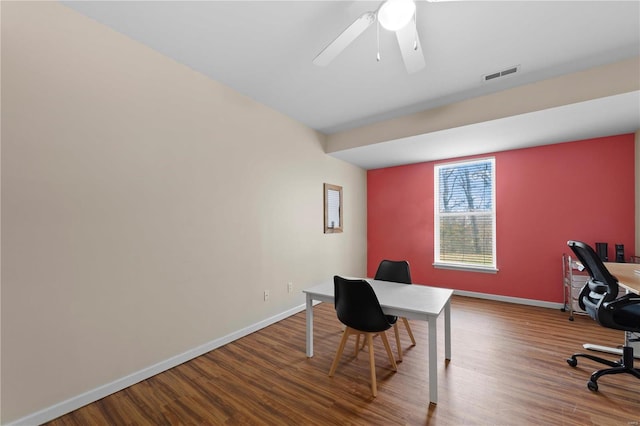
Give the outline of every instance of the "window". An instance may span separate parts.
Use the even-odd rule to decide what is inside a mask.
[[[447,268],[475,270],[486,272],[496,272],[495,213],[495,158],[435,165],[434,170],[435,219],[434,246],[434,266]]]

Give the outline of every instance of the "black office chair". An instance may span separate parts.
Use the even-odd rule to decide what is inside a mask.
[[[385,331],[392,327],[388,316],[384,314],[374,291],[369,283],[364,280],[350,280],[334,275],[335,307],[338,319],[346,326],[345,330],[329,372],[329,376],[333,376],[349,336],[353,334],[357,335],[364,334],[368,343],[371,379],[372,396],[377,397],[377,390],[375,362],[372,336],[379,333],[383,342],[393,370],[398,371]]]
[[[576,241],[568,241],[568,245],[586,269],[590,277],[580,293],[578,302],[581,309],[585,310],[591,317],[604,327],[636,333],[640,332],[640,296],[633,294],[627,294],[618,298],[618,281],[607,269],[592,247],[582,242]],[[568,364],[574,368],[577,364],[577,357],[583,357],[612,367],[595,371],[587,384],[590,390],[597,391],[598,387],[597,381],[600,376],[612,374],[627,373],[640,379],[640,369],[634,367],[633,347],[624,346],[622,357],[619,361],[612,361],[589,354],[579,353],[573,355],[567,359]]]
[[[382,260],[379,265],[376,273],[374,279],[407,284],[412,284],[409,262],[403,261]],[[402,352],[397,323],[393,324],[398,354],[398,361],[402,361]],[[416,342],[408,321],[407,318],[401,317],[407,331],[413,346],[415,346]]]

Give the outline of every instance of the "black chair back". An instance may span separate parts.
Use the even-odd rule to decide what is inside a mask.
[[[367,332],[380,332],[388,329],[393,325],[389,323],[388,318],[383,312],[376,295],[371,286],[367,281],[359,279],[353,280],[348,279],[338,276],[334,276],[335,306],[338,319],[347,326],[360,331]]]
[[[409,263],[406,261],[402,261],[382,260],[379,265],[376,273],[374,279],[401,283],[412,284]]]
[[[570,240],[566,243],[572,250],[585,268],[588,273],[590,278],[583,288],[579,296],[579,306],[583,309],[594,319],[605,326],[610,326],[602,322],[607,322],[603,317],[599,318],[598,311],[603,303],[615,300],[618,296],[619,288],[617,279],[609,272],[596,252],[587,244],[583,242]]]

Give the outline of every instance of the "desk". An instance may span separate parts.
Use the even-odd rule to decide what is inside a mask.
[[[437,319],[444,310],[445,350],[445,359],[450,360],[451,356],[450,300],[453,290],[419,285],[411,285],[368,279],[379,301],[384,313],[410,319],[427,321],[429,345],[428,356],[429,402],[437,404]],[[334,282],[330,280],[302,291],[306,294],[306,350],[308,358],[313,356],[313,300],[334,303]]]
[[[613,275],[617,278],[620,286],[624,288],[629,292],[633,292],[640,295],[640,274],[635,273],[636,270],[640,271],[640,264],[630,263],[624,263],[604,262],[605,266],[609,271]]]
[[[628,292],[640,294],[640,274],[636,274],[635,271],[640,269],[640,264],[630,263],[603,262],[605,266],[610,273],[618,279],[618,284]],[[617,348],[612,348],[588,343],[583,345],[585,349],[608,353],[619,355],[622,355],[622,350]],[[625,345],[630,345],[629,334],[625,332]],[[634,354],[634,358],[640,358],[640,350]]]

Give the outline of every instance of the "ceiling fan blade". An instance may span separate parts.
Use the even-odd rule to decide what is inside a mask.
[[[425,62],[416,27],[410,24],[395,32],[405,65],[408,73],[414,73],[424,68],[425,66]]]
[[[320,66],[326,66],[371,25],[376,21],[375,12],[366,12],[357,19],[348,27],[332,42],[322,51],[317,55],[313,61],[314,64]]]

